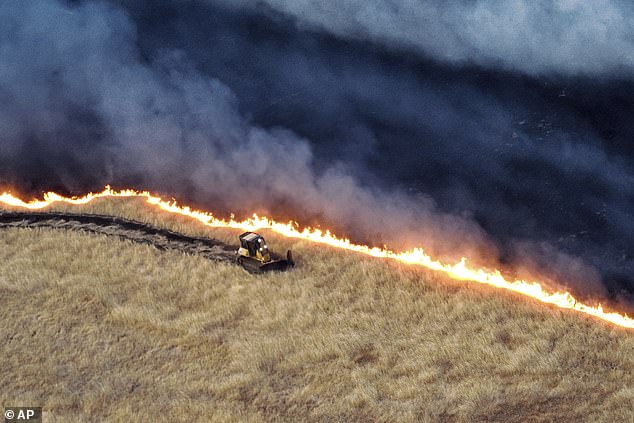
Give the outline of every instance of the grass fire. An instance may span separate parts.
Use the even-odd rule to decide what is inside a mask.
[[[498,270],[475,269],[469,268],[465,257],[457,264],[445,264],[435,260],[427,255],[422,247],[403,252],[395,252],[385,248],[370,247],[353,243],[349,240],[340,238],[326,230],[307,228],[299,231],[295,222],[280,223],[265,217],[254,216],[244,221],[226,220],[219,219],[206,212],[179,205],[174,201],[166,201],[146,191],[127,189],[116,191],[107,186],[101,193],[90,193],[80,197],[65,197],[52,192],[46,193],[43,200],[25,201],[5,192],[0,197],[0,202],[7,206],[36,210],[43,209],[57,202],[78,205],[86,204],[98,198],[111,197],[140,197],[162,210],[192,218],[207,226],[248,230],[269,229],[286,237],[302,239],[379,258],[389,259],[423,267],[446,274],[453,279],[480,283],[512,291],[561,308],[569,309],[592,316],[622,327],[634,329],[634,319],[624,314],[604,311],[601,305],[591,306],[578,302],[569,292],[546,292],[538,282],[527,282],[523,280],[507,281]]]
[[[0,359],[0,402],[43,405],[45,422],[88,421],[136,421],[140,415],[159,421],[239,421],[403,421],[483,421],[520,422],[539,414],[544,420],[628,421],[633,405],[634,339],[628,330],[534,301],[525,301],[515,293],[482,284],[472,286],[449,278],[447,274],[393,259],[381,258],[275,232],[271,225],[257,230],[277,252],[292,248],[298,265],[289,272],[251,275],[234,264],[235,250],[224,260],[207,260],[204,245],[199,250],[159,249],[132,240],[144,235],[124,222],[158,230],[153,241],[164,245],[169,234],[181,234],[188,239],[207,239],[234,246],[245,228],[236,224],[208,226],[191,214],[209,223],[209,216],[195,212],[179,213],[172,202],[158,208],[158,199],[127,191],[125,196],[100,195],[67,201],[50,194],[44,202],[30,203],[28,212],[20,199],[4,196],[3,209],[51,216],[51,225],[18,225],[0,230],[0,314],[2,318]],[[74,216],[97,216],[104,221],[92,230]]]
[[[457,422],[545,423],[555,421],[634,422],[634,30],[634,3],[622,0],[580,1],[311,0],[0,0],[0,403],[8,420],[24,410],[43,415],[40,422]]]

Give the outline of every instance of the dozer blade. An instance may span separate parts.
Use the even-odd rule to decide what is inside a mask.
[[[239,257],[238,262],[242,265],[244,269],[251,273],[255,273],[257,274],[272,271],[285,271],[294,266],[295,264],[290,250],[288,250],[286,259],[273,259],[271,262],[263,263],[255,259],[244,257]]]

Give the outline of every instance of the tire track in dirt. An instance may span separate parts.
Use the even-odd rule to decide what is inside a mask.
[[[211,260],[218,261],[236,263],[236,247],[210,238],[188,236],[165,229],[157,228],[141,222],[111,216],[87,214],[79,214],[47,212],[43,213],[33,212],[11,212],[1,211],[0,216],[0,229],[13,228],[44,228],[60,230],[80,231],[111,236],[141,244],[151,245],[160,250],[171,250],[190,255],[197,255]]]

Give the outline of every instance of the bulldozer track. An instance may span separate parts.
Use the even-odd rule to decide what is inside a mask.
[[[181,252],[185,254],[201,256],[210,260],[235,263],[235,253],[236,247],[213,239],[185,235],[165,229],[157,228],[141,222],[111,216],[87,214],[26,212],[9,212],[1,211],[0,216],[0,229],[17,228],[43,228],[61,230],[78,231],[106,235],[142,244],[150,245],[160,250],[171,250]]]

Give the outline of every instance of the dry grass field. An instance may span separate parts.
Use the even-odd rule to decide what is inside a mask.
[[[234,265],[210,261],[103,236],[51,230],[13,229],[0,232],[0,402],[4,405],[43,405],[46,422],[95,422],[188,421],[249,422],[272,421],[341,422],[495,421],[506,422],[634,422],[634,333],[570,312],[558,310],[496,289],[451,281],[421,270],[264,233],[274,251],[292,247],[299,263],[294,271],[253,277]],[[239,231],[212,230],[194,222],[154,210],[139,200],[109,199],[71,210],[125,216],[189,234],[212,236],[233,242]]]

